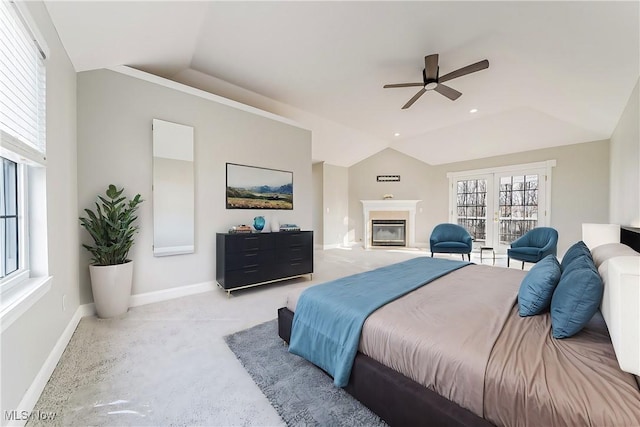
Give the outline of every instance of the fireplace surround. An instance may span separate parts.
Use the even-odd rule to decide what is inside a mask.
[[[372,219],[397,220],[405,220],[405,247],[415,247],[415,228],[416,206],[422,200],[399,200],[391,199],[389,200],[361,200],[363,207],[363,228],[362,243],[365,248],[372,248]]]

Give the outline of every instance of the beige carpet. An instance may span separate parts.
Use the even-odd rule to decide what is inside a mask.
[[[313,282],[306,277],[236,292],[229,298],[220,290],[134,308],[125,316],[119,319],[103,320],[92,317],[82,319],[34,410],[57,412],[54,424],[44,421],[41,425],[155,425],[284,425],[281,419],[224,342],[224,336],[275,318],[277,308],[283,306],[287,291],[427,254],[423,251],[381,250],[365,251],[361,248],[316,251]],[[28,425],[40,425],[35,420]]]

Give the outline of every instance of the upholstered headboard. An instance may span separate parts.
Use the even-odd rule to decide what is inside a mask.
[[[634,252],[628,247],[616,247],[617,242],[630,244],[635,251],[640,251],[637,243],[636,236],[623,233],[623,238],[621,242],[619,226],[608,224],[583,224],[583,240],[591,250],[596,264],[604,283],[604,293],[601,305],[601,310],[609,331],[614,349],[621,369],[640,376],[640,253]],[[633,233],[633,229],[626,228],[622,231]],[[602,256],[608,252],[610,256]]]

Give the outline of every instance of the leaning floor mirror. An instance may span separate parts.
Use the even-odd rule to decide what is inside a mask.
[[[153,215],[154,243],[153,250],[154,256],[165,256],[194,253],[194,127],[153,119]]]

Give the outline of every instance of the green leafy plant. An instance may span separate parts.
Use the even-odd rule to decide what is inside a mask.
[[[88,231],[94,242],[93,246],[82,244],[92,255],[91,263],[100,266],[123,264],[127,261],[128,253],[134,242],[134,235],[139,227],[133,224],[138,217],[134,215],[139,205],[143,201],[138,193],[131,201],[122,195],[124,188],[118,190],[115,185],[109,185],[106,191],[106,197],[98,196],[99,201],[95,202],[96,208],[95,212],[89,209],[85,209],[87,216],[79,218],[82,227]]]

